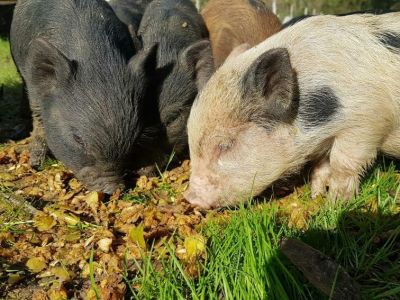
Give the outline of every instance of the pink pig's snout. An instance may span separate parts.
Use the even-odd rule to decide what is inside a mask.
[[[220,206],[219,199],[220,195],[219,194],[219,189],[206,178],[204,177],[198,177],[192,175],[190,181],[188,190],[184,194],[185,199],[192,204],[198,206],[202,208],[208,209],[218,207]]]

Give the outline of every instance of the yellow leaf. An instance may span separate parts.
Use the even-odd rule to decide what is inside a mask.
[[[23,279],[24,277],[22,275],[18,274],[9,274],[7,282],[9,285],[13,285],[17,283]]]
[[[99,201],[101,201],[104,196],[103,194],[96,192],[90,192],[85,198],[85,200],[88,205],[91,209],[96,211],[97,210],[99,205]]]
[[[35,258],[31,258],[27,261],[26,265],[32,273],[38,273],[45,269],[47,266],[46,261],[45,263],[42,259],[34,257]]]
[[[88,291],[85,297],[83,298],[86,300],[95,300],[97,299],[96,292],[92,289],[88,290]]]
[[[69,273],[65,268],[61,267],[55,267],[51,269],[51,273],[59,279],[64,282],[65,281],[69,281],[70,279],[70,275]]]
[[[193,258],[205,252],[206,248],[206,240],[203,236],[199,235],[194,235],[185,238],[184,245],[188,259]]]
[[[44,214],[36,214],[34,218],[34,224],[40,232],[41,231],[46,231],[51,229],[56,223],[56,222],[51,216]]]
[[[79,217],[78,217],[74,215],[65,214],[64,217],[65,222],[69,225],[73,226],[78,225],[76,224],[80,223],[80,221]]]
[[[64,236],[64,237],[66,241],[70,242],[74,242],[78,241],[81,237],[81,235],[79,231],[72,231],[68,233]]]
[[[69,181],[69,185],[72,190],[76,191],[80,190],[82,186],[81,183],[79,183],[77,179],[73,178]]]
[[[67,294],[65,290],[66,289],[60,289],[54,290],[56,289],[50,289],[47,293],[48,296],[50,300],[63,300],[68,299]]]
[[[129,239],[133,242],[137,243],[141,249],[146,249],[146,244],[144,238],[144,229],[142,224],[136,227],[132,227],[129,232]]]
[[[0,173],[0,181],[13,181],[17,179],[17,177],[9,173]]]

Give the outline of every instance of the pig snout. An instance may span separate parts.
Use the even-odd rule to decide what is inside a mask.
[[[94,166],[92,167],[86,167],[82,169],[76,173],[76,177],[80,180],[84,182],[85,186],[90,190],[101,192],[108,194],[112,194],[116,189],[124,187],[124,183],[122,175],[118,172],[114,170],[106,169],[107,170]]]
[[[190,180],[189,188],[184,194],[185,199],[190,203],[194,205],[198,206],[202,208],[209,209],[214,208],[220,206],[219,190],[217,186],[211,182],[208,178],[204,177],[194,177],[192,176]]]

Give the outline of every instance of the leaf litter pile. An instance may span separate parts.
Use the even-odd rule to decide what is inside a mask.
[[[182,194],[187,188],[190,170],[189,161],[184,161],[181,166],[163,173],[157,178],[140,177],[129,191],[117,191],[111,196],[87,191],[68,169],[57,161],[47,160],[42,170],[33,170],[29,164],[28,139],[18,142],[12,142],[0,150],[0,299],[99,299],[122,299],[126,293],[141,291],[140,283],[134,284],[131,280],[139,276],[145,258],[150,258],[155,271],[163,272],[163,260],[176,256],[186,275],[193,279],[199,277],[207,257],[207,238],[203,233],[204,224],[211,219],[222,225],[228,222],[234,211],[205,211],[190,205],[183,198]],[[303,273],[312,284],[324,293],[332,284],[331,280],[339,269],[339,265],[307,245],[289,239],[281,244],[281,250]],[[303,187],[278,201],[259,205],[253,209],[266,209],[272,205],[278,208],[277,217],[289,227],[301,232],[308,230],[310,218],[316,215],[325,201],[321,198],[310,202]],[[353,284],[345,272],[341,271],[345,280],[339,290],[353,291],[358,294],[358,284]],[[320,263],[310,267],[310,258]],[[298,253],[307,253],[307,260],[304,256],[298,257]],[[278,189],[274,194],[289,193]],[[330,271],[321,276],[321,269]],[[293,252],[297,248],[303,250]]]
[[[55,161],[40,171],[33,170],[29,164],[29,153],[27,149],[27,140],[9,145],[0,152],[0,298],[6,296],[11,299],[64,299],[72,296],[88,299],[95,299],[100,294],[102,299],[121,299],[127,289],[123,274],[134,275],[137,271],[135,262],[140,261],[142,256],[150,252],[156,263],[169,255],[171,251],[175,253],[185,268],[187,274],[194,277],[198,274],[200,263],[206,256],[206,238],[200,234],[200,227],[207,213],[192,206],[183,200],[182,193],[186,188],[189,175],[189,162],[185,161],[180,167],[164,172],[160,178],[141,177],[137,180],[136,187],[124,193],[117,191],[110,198],[100,193],[86,191],[67,169]],[[17,211],[15,205],[21,206]]]

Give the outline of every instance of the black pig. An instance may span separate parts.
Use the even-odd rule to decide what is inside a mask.
[[[111,193],[121,184],[124,169],[131,161],[131,155],[140,142],[148,127],[140,118],[142,108],[141,103],[147,88],[146,71],[156,49],[152,49],[137,54],[127,29],[104,0],[67,0],[63,1],[51,0],[20,0],[16,6],[11,31],[11,47],[14,60],[26,83],[33,117],[33,127],[31,147],[31,162],[33,166],[41,165],[48,147],[57,159],[73,170],[77,177],[83,181],[89,189]]]
[[[142,41],[144,49],[148,49],[158,43],[157,58],[157,77],[154,81],[155,85],[153,97],[158,98],[158,106],[161,122],[166,134],[169,152],[175,151],[178,156],[187,150],[187,140],[186,125],[191,106],[198,92],[198,88],[202,86],[213,71],[213,59],[207,31],[204,21],[190,0],[155,0],[148,5],[142,19],[138,34]]]

